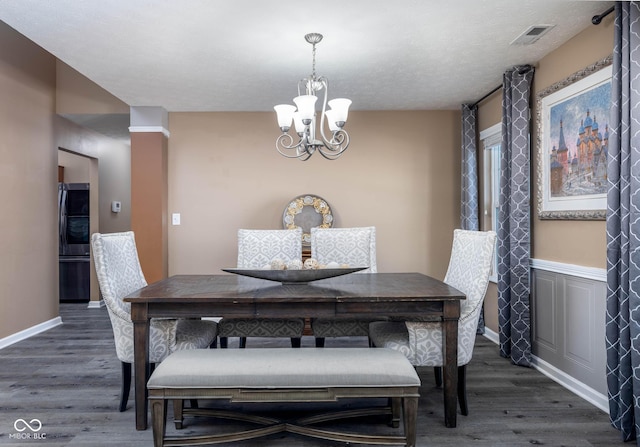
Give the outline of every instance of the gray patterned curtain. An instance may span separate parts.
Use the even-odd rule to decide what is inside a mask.
[[[636,2],[616,2],[616,8],[612,87],[612,106],[608,157],[608,187],[606,225],[607,239],[607,301],[606,324],[607,375],[610,420],[615,428],[620,430],[624,441],[635,440],[640,447],[640,347],[640,141],[640,53],[640,5]]]
[[[478,195],[478,167],[476,137],[477,109],[477,105],[462,104],[462,182],[461,189],[462,193],[461,202],[461,228],[465,230],[472,230],[477,231],[479,228],[479,223],[478,212],[479,208]]]
[[[530,146],[529,142],[530,124],[530,90],[534,72],[531,66],[522,66],[506,71],[503,76],[503,102],[500,190],[497,228],[498,270],[498,299],[500,350],[501,356],[510,358],[515,365],[531,366],[530,319]]]
[[[477,105],[462,104],[462,137],[461,158],[462,162],[461,169],[461,229],[475,231],[479,230],[479,201],[478,197],[479,193],[478,178],[478,159],[476,139],[477,115]],[[483,309],[481,310],[477,329],[477,334],[484,334],[485,330],[484,315]]]

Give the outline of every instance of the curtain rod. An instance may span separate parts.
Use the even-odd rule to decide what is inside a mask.
[[[600,24],[603,18],[610,14],[610,13],[614,11],[615,7],[613,6],[601,14],[593,16],[592,21],[593,24],[596,25]]]
[[[503,87],[502,83],[481,98],[471,105],[471,107],[475,107],[476,106],[485,99],[492,95],[494,93],[502,88]]]
[[[474,107],[476,106],[481,102],[503,87],[503,84],[498,85],[498,86],[482,97],[474,103],[470,105],[470,107]],[[532,65],[533,64],[524,64],[526,65],[515,66],[513,70],[517,69],[518,73],[522,74],[526,73],[526,71],[531,69],[535,69],[536,64]]]

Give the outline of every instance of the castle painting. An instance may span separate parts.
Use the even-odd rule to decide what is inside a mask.
[[[611,56],[578,72],[538,93],[537,111],[539,128],[538,143],[538,216],[543,219],[603,219],[605,215],[607,188],[607,158],[609,154],[609,135],[611,131],[610,111],[612,86]]]
[[[611,83],[608,82],[550,107],[550,141],[552,145],[549,156],[550,197],[562,197],[601,194],[606,193],[606,162],[608,151],[608,128],[611,97]]]

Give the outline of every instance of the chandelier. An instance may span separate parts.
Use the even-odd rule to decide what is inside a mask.
[[[316,33],[305,34],[305,40],[312,45],[313,62],[312,67],[312,74],[298,82],[298,96],[293,99],[295,105],[283,104],[274,106],[277,116],[277,120],[282,133],[276,140],[276,147],[279,153],[288,158],[297,158],[303,161],[308,160],[316,151],[326,158],[331,160],[339,157],[347,148],[349,144],[349,135],[343,128],[347,120],[351,100],[344,98],[338,98],[327,101],[328,89],[328,80],[323,76],[316,76],[316,44],[322,40],[322,34]],[[322,108],[320,118],[319,133],[317,129],[316,104],[318,94],[323,91]],[[289,131],[293,120],[297,138],[290,136]],[[325,136],[325,119],[330,133],[330,139]]]

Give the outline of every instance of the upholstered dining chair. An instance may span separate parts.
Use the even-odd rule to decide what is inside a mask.
[[[468,407],[466,393],[466,367],[472,357],[479,317],[489,280],[496,241],[496,233],[492,231],[482,232],[455,229],[452,250],[447,272],[444,279],[445,283],[463,292],[466,296],[466,300],[461,301],[461,312],[458,325],[458,397],[462,415],[468,415]],[[442,324],[438,322],[408,322],[388,321],[384,322],[373,322],[370,326],[370,339],[375,347],[389,348],[401,351],[414,366],[435,366],[436,382],[440,376],[443,364],[442,341]]]
[[[351,267],[369,267],[356,273],[377,273],[376,250],[376,227],[337,228],[310,228],[311,257],[321,264],[328,264],[333,261],[342,264],[347,264]],[[371,319],[349,319],[339,320],[335,319],[313,318],[310,323],[315,339],[316,347],[323,347],[327,337],[363,336],[368,336]]]
[[[122,299],[132,292],[147,285],[139,260],[133,231],[107,234],[93,233],[92,238],[92,248],[99,287],[107,308],[113,330],[117,356],[122,365],[122,384],[119,411],[125,411],[131,384],[131,366],[134,361],[133,325],[130,314],[131,305]],[[217,334],[217,323],[195,319],[152,319],[150,324],[149,345],[149,362],[153,365],[160,363],[172,352],[184,349],[204,349],[215,345]]]
[[[302,261],[302,228],[274,230],[238,229],[238,249],[237,268],[256,269],[263,269],[273,261],[278,259],[286,264],[295,260]],[[219,334],[222,348],[226,348],[228,337],[240,337],[240,348],[246,347],[247,337],[265,337],[290,338],[292,347],[300,347],[301,339],[304,329],[304,318],[287,319],[231,318],[223,318],[219,324]]]

